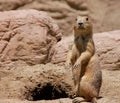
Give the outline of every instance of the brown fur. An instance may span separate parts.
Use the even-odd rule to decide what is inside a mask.
[[[75,91],[75,96],[82,97],[84,97],[86,101],[91,101],[93,103],[97,103],[97,99],[96,98],[98,97],[102,81],[102,76],[99,64],[98,58],[95,54],[95,49],[94,42],[92,37],[93,35],[92,30],[92,26],[88,19],[88,17],[84,16],[80,16],[78,17],[77,18],[76,23],[74,27],[74,43],[71,49],[68,54],[66,63],[66,67],[72,67],[72,71],[74,79],[75,88],[74,93]],[[78,103],[81,101],[77,98],[76,100],[76,97],[73,101],[73,103]]]

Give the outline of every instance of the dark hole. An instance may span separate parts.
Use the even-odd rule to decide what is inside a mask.
[[[62,86],[54,86],[49,83],[48,84],[44,86],[41,88],[42,87],[37,87],[31,92],[31,96],[33,101],[42,100],[50,100],[62,98],[67,98],[68,96],[68,94],[60,87]]]

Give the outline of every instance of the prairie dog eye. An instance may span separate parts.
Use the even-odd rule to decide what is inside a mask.
[[[86,21],[88,21],[88,17],[86,17]]]

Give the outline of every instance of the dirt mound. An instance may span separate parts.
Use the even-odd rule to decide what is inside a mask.
[[[0,72],[1,73],[0,78],[0,98],[4,98],[11,99],[9,98],[16,99],[24,99],[32,101],[43,100],[51,100],[55,99],[64,98],[70,97],[70,96],[72,92],[73,81],[72,80],[72,76],[71,72],[67,73],[67,71],[62,67],[50,64],[44,65],[40,64],[42,65],[30,66],[18,66],[18,65],[8,69],[8,68],[1,69]]]
[[[73,86],[74,88],[73,83],[71,70],[65,70],[64,67],[51,64],[30,66],[22,66],[17,64],[16,67],[14,64],[14,67],[4,68],[0,69],[0,103],[62,103],[72,103],[72,99],[68,98],[72,95]],[[103,82],[100,94],[101,97],[102,95],[102,98],[98,100],[98,103],[108,103],[112,101],[112,103],[119,103],[120,99],[119,97],[120,93],[119,91],[120,87],[120,77],[119,75],[120,71],[114,71],[102,70],[103,74]]]

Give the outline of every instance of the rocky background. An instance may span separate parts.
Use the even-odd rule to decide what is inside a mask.
[[[112,0],[0,0],[0,56],[0,103],[72,103],[72,99],[70,99],[74,87],[73,82],[72,74],[70,69],[66,70],[64,66],[65,61],[68,50],[68,45],[73,41],[72,30],[72,26],[76,15],[89,15],[94,25],[94,40],[96,48],[96,52],[99,58],[102,70],[103,76],[103,82],[100,94],[102,98],[98,100],[98,103],[119,103],[120,99],[119,97],[120,93],[120,47],[119,49],[120,43],[120,21],[118,18],[119,14],[118,12],[120,4],[118,0],[110,1]],[[29,9],[37,9],[35,10],[27,10]]]
[[[25,9],[34,9],[47,12],[52,18],[56,21],[64,35],[70,35],[72,30],[72,26],[74,22],[74,17],[75,19],[76,15],[89,15],[94,26],[94,32],[112,31],[113,30],[120,29],[120,18],[119,20],[120,15],[119,10],[120,4],[119,0],[0,0],[0,11],[16,10]]]

